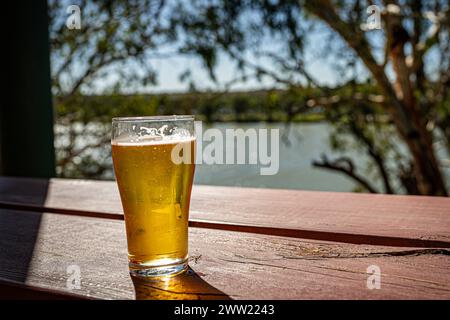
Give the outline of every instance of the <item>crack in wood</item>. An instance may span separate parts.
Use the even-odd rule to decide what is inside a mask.
[[[244,264],[250,264],[269,267],[286,270],[290,270],[298,272],[302,272],[322,275],[328,277],[344,279],[345,280],[356,281],[356,279],[324,273],[315,272],[310,270],[295,268],[284,266],[275,265],[271,264],[254,262],[250,261],[242,261],[227,259],[220,259],[220,260],[228,262]],[[340,270],[335,270],[338,271]]]
[[[345,259],[362,258],[385,257],[413,256],[430,255],[441,255],[450,256],[450,250],[442,249],[419,249],[415,250],[394,251],[382,252],[358,253],[351,253],[345,254],[339,253],[332,255],[319,255],[311,254],[312,257],[304,256],[289,256],[278,254],[280,256],[280,260],[285,259],[312,260],[335,259]],[[246,259],[251,259],[250,257]]]
[[[358,281],[358,279],[339,276],[335,274],[325,273],[302,269],[263,263],[248,261],[242,261],[226,259],[219,259],[224,261],[243,264],[250,264],[275,268],[286,270],[309,273],[330,277],[337,279],[341,279],[349,281]],[[416,282],[430,284],[435,285],[432,287],[421,284],[420,287],[424,289],[428,289],[440,291],[445,292],[449,292],[450,288],[446,287],[439,283],[422,279],[412,278],[394,275],[388,274],[390,275],[384,274],[385,276],[389,276],[395,278]],[[315,265],[314,268],[329,270],[348,273],[354,274],[367,275],[367,272],[363,271],[357,271],[349,269],[323,266],[319,265]],[[383,283],[404,288],[408,288],[417,289],[417,286],[410,285],[387,281],[383,281]],[[449,253],[447,251],[446,255]]]

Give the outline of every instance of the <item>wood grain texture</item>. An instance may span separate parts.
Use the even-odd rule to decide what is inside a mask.
[[[193,189],[190,216],[191,226],[253,232],[319,240],[329,240],[380,245],[435,247],[450,247],[450,198],[358,194],[346,193],[222,187],[195,185]],[[12,209],[45,210],[53,212],[118,219],[123,219],[120,200],[115,182],[59,179],[45,180],[2,177],[0,181],[0,207]]]
[[[445,249],[411,249],[313,241],[275,236],[197,228],[190,228],[190,249],[192,273],[169,281],[134,283],[128,275],[124,221],[34,212],[23,212],[1,209],[0,217],[0,292],[4,283],[14,282],[24,289],[28,286],[84,296],[90,298],[113,299],[155,298],[186,299],[223,298],[242,299],[326,299],[330,298],[349,299],[450,299],[450,262],[449,251]],[[381,267],[382,276],[381,290],[367,290],[366,283],[368,276],[366,270],[371,264]],[[81,289],[67,290],[67,268],[71,265],[79,265],[81,272]]]

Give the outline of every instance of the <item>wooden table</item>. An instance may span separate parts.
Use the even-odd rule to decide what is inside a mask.
[[[0,298],[16,298],[173,299],[410,299],[450,299],[450,199],[444,198],[358,194],[203,186],[195,185],[192,196],[189,240],[191,269],[187,274],[164,281],[145,282],[132,278],[128,275],[126,242],[122,210],[116,184],[112,182],[52,179],[47,180],[0,177]],[[368,266],[379,266],[381,273],[381,288],[368,290]],[[81,280],[79,289],[73,287],[73,266],[79,268]]]

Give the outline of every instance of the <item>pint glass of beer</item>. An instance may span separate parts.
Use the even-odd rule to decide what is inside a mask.
[[[124,213],[128,247],[129,266],[131,275],[148,277],[179,274],[187,269],[188,249],[188,220],[191,191],[195,167],[195,147],[194,118],[190,116],[159,116],[155,117],[142,117],[112,118],[112,154],[115,176],[117,181]]]

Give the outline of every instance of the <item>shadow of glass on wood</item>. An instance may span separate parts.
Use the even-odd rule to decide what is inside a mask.
[[[138,277],[131,276],[135,289],[135,296],[136,300],[230,300],[231,298],[223,292],[212,286],[204,280],[193,270],[190,268],[184,273],[176,276],[168,277],[162,277],[155,279],[138,278]]]

